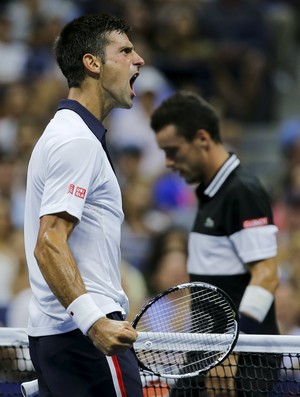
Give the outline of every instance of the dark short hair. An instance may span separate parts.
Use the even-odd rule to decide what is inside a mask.
[[[197,130],[202,129],[207,131],[215,142],[221,142],[219,127],[219,118],[214,108],[205,100],[200,96],[188,91],[179,91],[161,103],[159,107],[152,113],[150,123],[153,130],[157,133],[163,128],[169,125],[174,125],[177,129],[177,134],[184,137],[189,141],[193,139]]]
[[[85,69],[82,61],[83,57],[87,52],[101,58],[102,62],[105,62],[105,49],[108,43],[108,36],[111,32],[115,31],[119,33],[129,33],[130,27],[122,20],[115,16],[107,14],[94,14],[82,16],[73,20],[64,27],[54,43],[54,51],[57,62],[68,83],[69,87],[80,87],[81,84],[85,77]]]

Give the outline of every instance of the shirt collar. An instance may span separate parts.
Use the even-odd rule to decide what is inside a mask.
[[[104,136],[105,136],[106,130],[101,122],[96,117],[77,101],[75,100],[67,99],[63,99],[59,101],[57,110],[67,109],[71,110],[75,112],[82,118],[85,123],[97,138],[100,142],[101,142]]]
[[[223,184],[232,172],[239,166],[240,162],[240,161],[235,154],[231,153],[229,158],[224,163],[208,186],[204,188],[200,185],[198,189],[197,188],[198,193],[203,194],[209,197],[213,197],[219,190]]]

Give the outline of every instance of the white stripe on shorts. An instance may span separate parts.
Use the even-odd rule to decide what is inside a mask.
[[[111,356],[106,356],[110,369],[110,370],[112,377],[113,382],[117,397],[123,397],[124,395],[121,390],[115,366],[113,360]]]

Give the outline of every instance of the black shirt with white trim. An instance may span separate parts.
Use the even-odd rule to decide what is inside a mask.
[[[231,154],[208,186],[199,186],[196,191],[199,202],[199,206],[194,225],[189,237],[189,250],[188,269],[191,281],[198,281],[207,282],[219,287],[227,293],[238,307],[250,279],[250,274],[248,268],[249,263],[275,257],[277,253],[277,243],[276,238],[277,228],[274,224],[270,200],[267,193],[257,178],[245,168],[240,165],[240,161],[235,154]],[[274,306],[272,306],[262,326],[261,333],[272,334],[278,333],[275,319]]]

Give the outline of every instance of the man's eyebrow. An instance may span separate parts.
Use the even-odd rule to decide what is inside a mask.
[[[121,47],[119,48],[123,49],[127,49],[134,50],[134,48],[133,44],[128,44],[130,43],[121,45]]]

